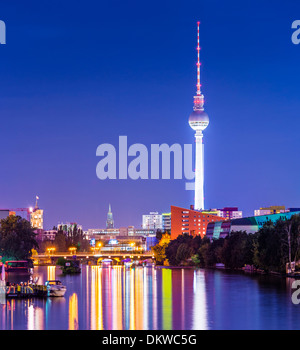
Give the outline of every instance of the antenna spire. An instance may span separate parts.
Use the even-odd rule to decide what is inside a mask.
[[[203,106],[204,104],[204,97],[201,91],[200,74],[200,65],[201,67],[200,58],[200,31],[199,27],[200,25],[200,21],[198,21],[197,24],[197,70],[197,87],[196,96],[194,96],[194,108],[193,106],[194,111],[199,110],[204,110]]]
[[[201,66],[200,59],[200,35],[199,30],[200,32],[199,25],[200,27],[200,23],[198,20],[197,25],[197,59],[198,57],[197,64],[197,95],[201,95],[201,91],[200,76],[200,64]]]

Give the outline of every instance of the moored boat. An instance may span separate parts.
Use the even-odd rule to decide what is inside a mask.
[[[101,266],[104,267],[111,267],[112,265],[112,259],[103,259],[101,262]]]
[[[45,286],[47,287],[48,296],[58,297],[62,297],[65,295],[66,291],[66,286],[65,286],[58,280],[50,280],[45,282]]]
[[[11,272],[31,273],[31,268],[29,265],[28,261],[24,260],[15,260],[17,261],[12,260],[10,261],[6,261],[4,265],[5,271],[6,272],[10,273]]]

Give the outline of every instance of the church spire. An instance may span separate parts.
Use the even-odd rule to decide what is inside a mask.
[[[114,228],[114,223],[113,216],[111,210],[111,206],[109,203],[109,210],[107,215],[106,228]]]

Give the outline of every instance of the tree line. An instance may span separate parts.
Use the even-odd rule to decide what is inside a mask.
[[[54,240],[54,241],[47,240],[40,242],[37,240],[37,236],[29,221],[19,216],[9,216],[1,220],[0,221],[0,254],[2,261],[13,260],[27,260],[31,258],[33,249],[39,252],[46,252],[48,247],[54,247],[57,252],[62,252],[67,251],[70,246],[75,247],[77,251],[89,251],[90,248],[89,243],[84,237],[82,230],[78,229],[77,225],[74,225],[65,232],[63,229],[59,229]]]
[[[289,219],[283,220],[279,220],[275,223],[268,221],[255,234],[249,234],[245,231],[240,231],[232,232],[225,238],[221,238],[211,241],[208,237],[192,236],[186,234],[180,235],[175,240],[169,240],[165,237],[152,249],[156,259],[156,263],[162,265],[181,266],[185,266],[189,265],[201,267],[213,267],[217,264],[224,264],[226,268],[237,269],[245,267],[246,264],[268,272],[272,271],[282,273],[286,272],[286,264],[292,261],[296,261],[300,259],[300,215],[294,215]]]
[[[38,252],[43,252],[47,251],[47,248],[51,247],[55,247],[56,252],[66,252],[70,247],[74,247],[78,251],[85,252],[90,251],[90,246],[89,241],[85,239],[82,229],[78,228],[77,224],[73,224],[68,227],[66,226],[59,226],[54,240],[45,240],[39,243]],[[56,229],[56,227],[53,228]]]

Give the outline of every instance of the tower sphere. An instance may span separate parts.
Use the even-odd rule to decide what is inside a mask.
[[[203,131],[209,124],[209,118],[207,114],[207,113],[202,110],[194,110],[190,115],[189,120],[189,124],[192,129],[196,131],[198,130]]]

